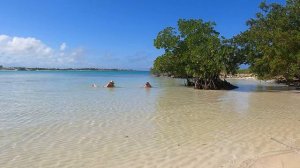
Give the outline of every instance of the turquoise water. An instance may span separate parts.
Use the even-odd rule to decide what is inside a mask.
[[[10,128],[28,126],[48,122],[56,122],[60,120],[66,120],[75,119],[84,115],[84,111],[92,113],[104,115],[107,108],[112,108],[126,102],[126,105],[134,105],[134,102],[142,102],[146,99],[153,102],[158,89],[162,84],[162,82],[151,76],[149,72],[141,71],[103,71],[44,71],[34,72],[22,71],[0,72],[0,108],[0,122],[0,130]],[[102,88],[109,80],[114,80],[116,84],[116,88],[112,89]],[[152,88],[151,92],[142,88],[147,80],[154,86],[158,88]],[[94,82],[98,87],[93,89],[91,86]],[[121,108],[118,112],[122,112]]]
[[[86,167],[90,168],[107,167],[211,167],[238,167],[242,161],[260,156],[267,152],[282,150],[285,147],[270,141],[270,137],[275,138],[293,145],[300,140],[300,133],[299,92],[285,87],[254,80],[229,80],[240,88],[232,91],[206,91],[183,87],[184,81],[177,79],[161,77],[153,77],[149,72],[135,71],[103,71],[39,71],[35,72],[25,71],[0,71],[0,167],[9,168],[22,167]],[[115,80],[116,88],[102,88],[109,80]],[[149,89],[143,88],[144,83],[148,81],[155,87]],[[94,82],[98,88],[90,87]]]

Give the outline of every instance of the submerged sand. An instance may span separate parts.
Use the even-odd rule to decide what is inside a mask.
[[[246,168],[299,168],[300,164],[300,153],[297,151],[280,151],[282,152],[278,152],[278,154],[269,155],[264,157],[259,157],[261,158],[254,159],[247,161],[244,162],[241,166],[241,167]]]
[[[50,95],[53,99],[47,97],[47,101],[43,101],[27,107],[20,102],[17,107],[33,111],[31,115],[19,114],[15,117],[20,126],[13,126],[0,129],[0,167],[8,168],[21,167],[87,167],[91,168],[106,167],[111,168],[122,167],[157,167],[166,168],[170,167],[221,168],[269,168],[283,167],[288,168],[299,167],[299,156],[296,151],[300,146],[300,92],[275,87],[268,87],[257,81],[233,81],[239,84],[240,88],[232,91],[202,91],[175,85],[174,80],[164,79],[151,90],[137,89],[136,88],[108,90],[92,90],[77,96],[73,93],[69,95]],[[13,110],[17,106],[6,105],[7,112]],[[41,118],[46,121],[40,122]]]

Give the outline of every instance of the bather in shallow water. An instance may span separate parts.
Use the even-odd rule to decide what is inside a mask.
[[[115,82],[111,80],[108,84],[104,85],[106,86],[104,87],[111,88],[115,87],[114,83]]]
[[[144,88],[151,88],[152,87],[150,83],[148,82],[146,82],[144,86]]]

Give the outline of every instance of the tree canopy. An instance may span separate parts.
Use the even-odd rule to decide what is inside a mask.
[[[261,79],[269,79],[282,76],[288,83],[296,78],[300,80],[300,0],[287,0],[285,5],[275,3],[267,4],[265,1],[260,4],[260,12],[257,13],[255,18],[252,18],[247,21],[248,29],[230,39],[224,39],[214,28],[216,23],[212,22],[205,22],[201,19],[179,20],[176,28],[168,27],[160,32],[154,42],[154,46],[158,49],[164,49],[164,54],[160,56],[156,59],[152,70],[155,73],[171,75],[175,77],[186,78],[189,84],[193,84],[195,88],[204,89],[221,89],[225,87],[222,85],[229,86],[226,82],[222,82],[219,77],[220,73],[230,74],[234,74],[242,63],[250,64],[250,71],[255,74]]]
[[[171,75],[175,77],[186,78],[188,82],[187,83],[193,84],[195,88],[202,89],[224,89],[235,88],[227,82],[220,79],[219,76],[221,72],[229,73],[233,73],[237,70],[240,59],[235,45],[232,45],[232,41],[221,38],[219,33],[214,29],[215,23],[213,22],[205,22],[202,20],[189,19],[191,20],[179,19],[177,29],[172,27],[168,27],[158,33],[157,37],[154,41],[154,44],[157,49],[164,49],[164,54],[160,56],[154,61],[153,72]]]
[[[260,12],[256,14],[256,17],[249,20],[247,22],[249,29],[236,36],[235,39],[239,45],[241,51],[246,58],[252,72],[256,73],[260,79],[269,79],[278,76],[284,76],[286,80],[290,81],[295,77],[300,77],[300,0],[287,0],[286,5],[282,5],[275,3],[267,4],[266,2],[262,2],[260,6]]]

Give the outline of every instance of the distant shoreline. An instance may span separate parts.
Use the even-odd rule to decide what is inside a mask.
[[[222,78],[229,79],[251,79],[258,80],[256,75],[251,73],[238,73],[234,75],[227,75],[226,77],[222,76]]]
[[[26,67],[4,67],[0,66],[0,71],[136,71],[138,70],[128,69],[124,69],[110,68],[112,69],[104,68],[42,68],[36,67],[38,68]]]

